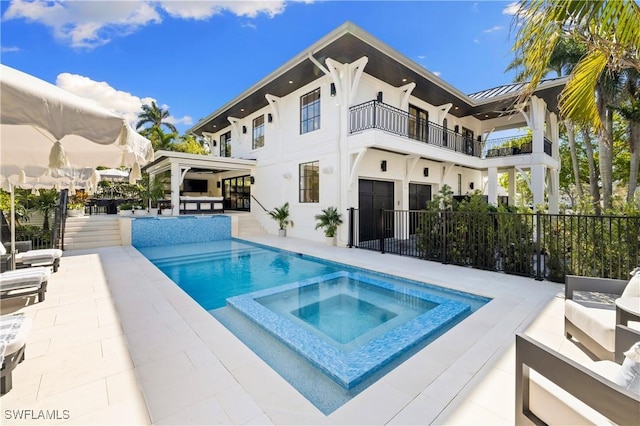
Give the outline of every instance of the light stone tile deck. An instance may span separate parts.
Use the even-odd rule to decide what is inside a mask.
[[[44,303],[15,299],[1,304],[2,314],[21,310],[34,320],[27,346],[26,360],[13,371],[13,390],[0,398],[3,424],[397,424],[514,424],[514,333],[523,331],[581,362],[591,361],[576,345],[562,337],[562,285],[361,250],[326,246],[290,238],[262,236],[253,241],[460,290],[492,297],[493,301],[326,417],[131,246],[65,252],[59,271],[51,277]]]

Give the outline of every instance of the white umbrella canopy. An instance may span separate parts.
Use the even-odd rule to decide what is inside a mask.
[[[57,175],[56,169],[110,167],[126,166],[137,168],[153,160],[153,150],[150,141],[140,135],[121,117],[106,109],[33,76],[0,64],[0,162],[2,177],[11,182],[9,170],[19,169],[20,181],[26,177],[39,178],[44,175]],[[12,199],[12,243],[11,252],[15,253],[14,213]],[[46,168],[44,174],[37,168]]]
[[[75,168],[105,166],[111,167],[143,165],[153,159],[153,150],[150,142],[139,134],[121,117],[106,109],[44,81],[4,65],[0,65],[0,109],[1,137],[0,156],[2,165],[27,166],[43,166],[53,168],[73,166]],[[63,158],[65,153],[67,161],[58,161]]]

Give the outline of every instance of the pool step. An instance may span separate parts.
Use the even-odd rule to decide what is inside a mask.
[[[169,267],[180,265],[200,263],[229,258],[236,258],[244,256],[256,255],[260,255],[260,249],[256,248],[248,248],[250,249],[233,250],[231,253],[227,252],[211,252],[172,257],[154,260],[152,261],[158,268]]]

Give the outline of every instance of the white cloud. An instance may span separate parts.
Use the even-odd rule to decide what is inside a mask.
[[[55,37],[75,48],[91,49],[109,43],[112,38],[131,34],[143,26],[162,22],[162,13],[178,19],[190,19],[205,20],[219,14],[227,12],[243,18],[254,18],[261,14],[271,17],[284,12],[286,5],[285,0],[249,1],[203,1],[193,0],[189,1],[169,0],[152,1],[148,0],[126,0],[122,1],[88,0],[78,1],[12,0],[1,20],[22,19],[34,23],[40,23],[52,29]]]
[[[503,9],[502,13],[506,15],[516,15],[518,12],[520,7],[518,2],[513,2],[509,4]]]
[[[20,48],[16,46],[2,46],[0,49],[1,52],[4,53],[12,52],[16,52],[20,51]]]
[[[161,18],[151,3],[140,1],[119,1],[116,6],[111,2],[96,0],[75,1],[61,2],[13,0],[3,15],[2,20],[19,19],[39,23],[51,28],[55,37],[76,48],[93,48],[108,43],[113,36],[130,34],[140,27],[148,24],[161,22]]]
[[[134,127],[143,104],[149,104],[156,99],[149,97],[141,98],[130,93],[115,89],[106,82],[101,82],[95,81],[87,77],[75,74],[65,73],[60,73],[56,80],[56,85],[68,91],[84,98],[112,111],[126,119]],[[181,118],[170,117],[168,121],[174,124],[183,124],[188,125],[192,124],[192,119],[189,115]],[[168,105],[162,105],[161,108],[168,109]]]
[[[187,1],[166,0],[158,2],[159,6],[172,17],[188,19],[198,19],[203,20],[225,12],[229,12],[235,15],[242,17],[254,18],[260,14],[265,14],[272,17],[283,12],[285,8],[285,1],[276,0],[266,1]]]
[[[484,30],[483,29],[483,33],[491,33],[493,32],[502,30],[505,27],[501,26],[494,26],[488,29]]]

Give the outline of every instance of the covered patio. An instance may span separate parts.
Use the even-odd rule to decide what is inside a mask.
[[[256,160],[251,160],[213,156],[207,156],[168,151],[157,151],[153,162],[144,167],[143,171],[148,172],[151,180],[162,179],[165,183],[165,198],[172,215],[186,214],[212,213],[224,210],[250,210],[250,185],[255,174]]]

